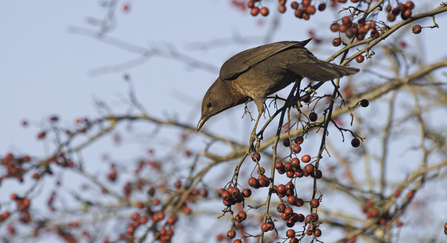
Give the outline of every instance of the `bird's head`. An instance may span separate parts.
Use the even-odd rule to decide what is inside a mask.
[[[202,102],[201,111],[201,117],[199,122],[197,126],[197,132],[198,132],[207,120],[211,117],[221,112],[226,109],[224,106],[224,98],[222,94],[218,89],[218,84],[219,80],[217,80],[208,90],[205,95]]]
[[[211,117],[235,105],[231,104],[232,97],[228,92],[228,88],[223,82],[218,79],[208,90],[205,95],[202,102],[201,111],[201,117],[199,122],[197,126],[197,133],[207,120]]]

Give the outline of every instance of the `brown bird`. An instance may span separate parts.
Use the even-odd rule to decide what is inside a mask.
[[[284,88],[293,82],[300,81],[304,76],[314,81],[326,81],[357,73],[360,69],[341,66],[319,60],[309,51],[304,46],[312,39],[309,39],[301,42],[297,41],[285,41],[268,44],[246,50],[235,55],[228,60],[222,65],[219,76],[206,93],[202,101],[201,114],[201,118],[197,127],[197,133],[207,120],[211,117],[229,108],[245,103],[250,100],[254,101],[257,107],[259,114],[255,125],[254,132],[261,116],[264,111],[264,102],[267,96],[272,94]]]

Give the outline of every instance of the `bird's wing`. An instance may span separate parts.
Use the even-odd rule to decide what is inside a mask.
[[[303,47],[312,39],[309,39],[301,42],[295,41],[288,41],[278,42],[257,47],[246,50],[237,54],[226,61],[221,68],[220,73],[220,78],[223,80],[232,80],[236,78],[240,75],[259,63],[276,54],[289,48],[298,46]]]

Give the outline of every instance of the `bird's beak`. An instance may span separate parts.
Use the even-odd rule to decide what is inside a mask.
[[[197,128],[196,132],[200,132],[199,131],[204,124],[206,122],[208,118],[206,117],[201,117],[201,118],[197,126]]]

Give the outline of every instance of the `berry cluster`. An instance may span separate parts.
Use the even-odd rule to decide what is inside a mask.
[[[312,2],[309,0],[303,0],[300,9],[300,5],[295,1],[291,3],[292,10],[293,9],[295,9],[294,15],[298,18],[308,20],[310,19],[310,16],[315,14],[316,10],[315,6],[310,4]],[[318,10],[323,11],[319,9],[325,9],[325,5],[324,4],[324,8],[320,8],[320,5]]]
[[[414,10],[415,4],[411,1],[407,1],[405,4],[399,3],[397,7],[394,8],[390,5],[389,5],[384,9],[388,12],[387,19],[390,23],[391,22],[395,21],[397,16],[400,14],[401,18],[404,20],[405,20],[411,17],[412,13],[413,8]]]
[[[31,215],[29,209],[31,202],[29,198],[24,197],[20,197],[13,193],[12,195],[11,193],[11,199],[15,201],[18,209],[20,213],[20,221],[23,223],[27,223],[31,221]]]
[[[250,12],[250,13],[252,16],[256,16],[259,14],[261,14],[263,16],[268,16],[269,12],[269,9],[266,7],[261,7],[260,5],[260,0],[251,0],[247,2],[247,7],[251,9]],[[259,4],[256,5],[256,3],[259,3]]]

